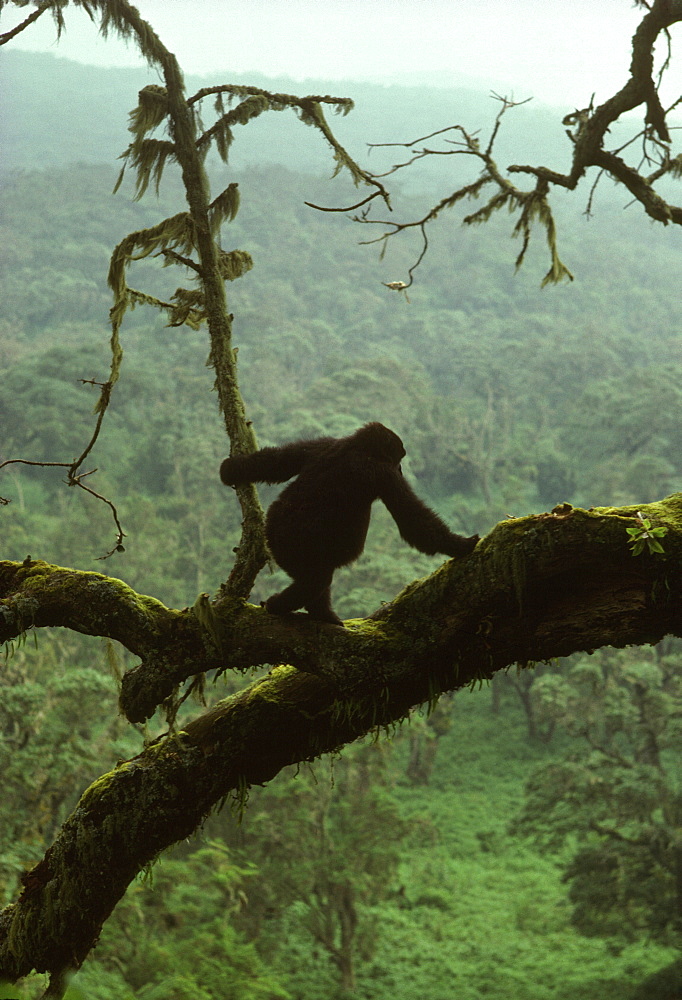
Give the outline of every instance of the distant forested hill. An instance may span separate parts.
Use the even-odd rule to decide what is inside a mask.
[[[235,826],[227,808],[207,822],[207,839],[187,842],[154,869],[154,892],[135,882],[75,984],[76,996],[224,996],[228,979],[240,996],[305,996],[312,1000],[338,995],[338,977],[317,931],[335,896],[354,907],[358,996],[395,1000],[430,998],[670,1000],[674,955],[664,940],[636,939],[644,912],[662,913],[657,869],[627,861],[618,871],[646,875],[642,894],[611,941],[577,934],[610,935],[618,920],[601,911],[606,895],[587,891],[599,855],[583,852],[586,875],[575,896],[561,877],[571,851],[540,857],[511,831],[533,767],[571,759],[570,808],[583,825],[593,816],[574,790],[592,800],[611,781],[628,823],[665,786],[637,776],[621,747],[654,745],[653,726],[673,726],[673,689],[662,686],[679,655],[668,641],[657,652],[623,651],[623,684],[614,688],[616,651],[575,663],[576,695],[568,692],[568,663],[496,677],[495,687],[442,700],[386,740],[348,749],[334,765],[332,790],[325,764],[253,790],[243,824]],[[456,212],[438,219],[409,301],[381,283],[406,277],[420,244],[409,234],[391,245],[385,258],[358,242],[377,232],[304,204],[347,204],[359,195],[342,177],[331,180],[332,162],[323,140],[288,113],[272,113],[236,133],[231,164],[210,165],[216,191],[237,180],[242,207],[221,235],[223,248],[249,251],[255,268],[227,287],[243,394],[261,446],[324,433],[347,433],[368,419],[383,420],[406,439],[405,473],[456,531],[485,533],[502,517],[549,509],[558,502],[637,503],[659,498],[682,485],[682,310],[679,291],[680,233],[653,225],[607,190],[588,221],[580,195],[555,199],[561,254],[577,278],[573,284],[540,289],[547,262],[541,233],[517,275],[509,215],[467,230]],[[159,191],[135,203],[128,185],[112,195],[129,112],[149,77],[144,71],[95,69],[50,56],[9,51],[0,60],[0,270],[0,460],[71,461],[91,435],[96,388],[109,371],[107,268],[113,247],[126,235],[182,210],[185,194],[171,165]],[[118,574],[133,587],[181,609],[225,579],[239,541],[240,507],[217,473],[228,447],[217,411],[205,329],[166,328],[166,317],[141,305],[124,317],[122,373],[92,456],[92,485],[114,499],[126,534],[125,548],[105,564],[94,559],[111,547],[114,531],[108,507],[64,485],[62,469],[9,465],[1,476],[3,559],[40,559]],[[0,799],[0,897],[10,900],[29,859],[38,860],[84,786],[103,770],[139,751],[142,735],[116,719],[116,685],[104,667],[102,646],[78,644],[58,628],[41,636],[38,652],[15,644],[2,677],[3,784]],[[353,154],[372,165],[400,159],[400,151],[366,153],[366,142],[407,140],[457,121],[472,130],[489,127],[498,106],[472,92],[226,76],[270,89],[351,95],[358,110],[331,123]],[[365,615],[441,562],[402,545],[387,511],[377,503],[365,554],[336,575],[334,606],[344,616]],[[538,158],[561,169],[568,154],[560,113],[528,105],[507,116],[498,161]],[[477,171],[465,158],[444,157],[390,181],[397,217],[409,219]],[[130,284],[165,299],[192,276],[149,257],[131,267]],[[619,751],[595,754],[581,720],[583,689],[592,700],[590,712]],[[286,585],[285,573],[261,573],[251,597],[257,603]],[[206,693],[213,700],[238,683],[229,673]],[[552,799],[555,777],[531,784]],[[548,810],[538,797],[528,810],[545,821]],[[635,844],[626,825],[616,846]]]
[[[561,254],[576,276],[574,284],[540,289],[546,263],[543,236],[538,234],[522,272],[514,272],[513,222],[506,214],[477,229],[461,228],[461,213],[444,214],[430,230],[430,249],[407,301],[381,284],[405,277],[420,248],[413,234],[391,244],[385,259],[359,241],[378,233],[341,215],[315,212],[303,203],[348,204],[358,193],[341,177],[330,182],[331,160],[322,138],[286,113],[270,113],[236,133],[231,164],[210,167],[216,185],[239,181],[242,208],[223,234],[223,246],[249,251],[256,267],[228,289],[245,398],[263,444],[319,433],[346,433],[366,419],[383,419],[407,439],[410,475],[462,530],[483,532],[507,512],[522,513],[566,500],[588,504],[645,502],[678,488],[682,474],[678,390],[682,382],[681,309],[675,283],[680,261],[679,234],[653,225],[612,196],[600,200],[588,221],[579,195],[555,199]],[[10,52],[2,59],[4,176],[0,192],[3,293],[0,327],[0,416],[7,454],[48,458],[77,448],[91,402],[75,379],[103,377],[107,366],[108,257],[122,236],[180,210],[184,198],[172,167],[167,170],[158,202],[152,193],[136,204],[126,188],[112,196],[117,154],[127,145],[126,116],[147,76],[141,71],[93,69],[50,56]],[[140,307],[127,317],[123,333],[126,361],[101,445],[106,473],[158,496],[176,473],[179,442],[209,441],[215,463],[225,448],[217,424],[207,418],[204,333],[164,329],[164,317]],[[347,84],[333,89],[356,98],[358,111],[331,121],[348,147],[362,159],[366,140],[408,138],[459,119],[472,129],[492,120],[495,105],[468,92]],[[565,142],[559,116],[525,106],[509,114],[505,148],[562,163]],[[397,217],[410,218],[454,187],[451,156],[392,184]],[[166,298],[186,278],[148,258],[135,266],[132,284]],[[295,89],[290,81],[257,79],[271,89]],[[332,85],[313,80],[298,90],[330,90]],[[160,428],[163,448],[148,435]]]
[[[88,67],[55,55],[8,50],[0,61],[0,91],[4,95],[0,125],[3,169],[69,164],[75,160],[90,163],[112,163],[127,143],[127,115],[136,102],[139,88],[159,80],[146,69]],[[332,119],[339,138],[355,156],[365,157],[367,143],[404,142],[454,123],[473,129],[489,126],[499,106],[486,94],[463,89],[386,86],[355,82],[269,78],[259,74],[233,74],[227,67],[225,73],[202,77],[188,76],[187,83],[190,93],[208,84],[225,83],[251,84],[272,91],[300,94],[319,93],[353,98],[357,106],[350,116]],[[267,115],[243,129],[244,145],[235,143],[234,166],[275,162],[300,171],[329,174],[329,158],[322,142],[308,129],[295,129],[291,111]],[[560,112],[530,105],[517,109],[516,127],[508,132],[500,149],[506,157],[520,154],[549,156],[565,141]],[[429,166],[429,172],[443,173],[440,161]],[[388,160],[393,163],[397,155],[394,149]],[[378,163],[380,154],[372,152],[372,159]]]

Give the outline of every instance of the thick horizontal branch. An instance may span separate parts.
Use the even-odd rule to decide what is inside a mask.
[[[0,641],[11,640],[31,628],[56,625],[117,640],[142,661],[124,677],[120,706],[131,721],[144,721],[184,681],[199,673],[285,662],[334,684],[340,697],[353,697],[379,677],[384,685],[398,683],[415,673],[444,671],[441,690],[452,684],[452,664],[458,663],[458,687],[512,663],[540,660],[602,645],[657,641],[663,633],[682,631],[674,602],[665,606],[644,598],[661,584],[670,595],[680,494],[642,509],[670,530],[665,538],[666,557],[646,555],[632,559],[625,528],[637,514],[637,508],[584,511],[576,509],[501,522],[467,559],[449,561],[430,577],[413,584],[368,619],[348,622],[346,629],[311,622],[305,614],[277,617],[235,598],[223,597],[212,603],[202,594],[193,609],[171,610],[153,598],[137,594],[123,582],[99,574],[66,569],[40,562],[0,563]]]
[[[667,528],[663,554],[632,555],[627,528],[641,524],[635,508],[581,510],[565,505],[551,513],[501,522],[468,558],[447,563],[426,580],[416,582],[369,619],[348,623],[346,629],[312,624],[303,615],[281,620],[251,606],[215,604],[212,625],[202,613],[172,611],[150,598],[141,598],[119,581],[38,564],[0,563],[0,619],[6,632],[36,624],[56,624],[116,637],[149,656],[155,642],[162,652],[151,673],[157,683],[162,661],[177,674],[182,656],[174,658],[176,641],[195,670],[214,668],[220,646],[223,666],[240,665],[282,652],[305,668],[281,667],[190,723],[183,732],[154,744],[90,786],[43,860],[25,876],[22,897],[0,915],[0,977],[15,980],[32,970],[58,972],[82,963],[106,919],[132,878],[164,848],[191,833],[220,799],[271,779],[285,766],[338,748],[371,730],[404,718],[412,707],[445,691],[469,685],[512,663],[526,663],[601,646],[654,642],[667,633],[682,635],[682,493],[640,509],[656,526]]]

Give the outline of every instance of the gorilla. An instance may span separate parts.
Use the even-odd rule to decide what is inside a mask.
[[[463,557],[473,550],[480,536],[465,537],[452,532],[444,522],[418,498],[402,475],[400,463],[406,452],[399,436],[379,422],[371,422],[347,437],[303,440],[225,459],[220,466],[221,482],[232,487],[251,482],[282,483],[296,477],[270,506],[266,518],[266,538],[275,561],[294,581],[287,588],[267,600],[265,606],[270,613],[281,615],[303,608],[317,621],[342,625],[332,608],[330,590],[334,570],[357,559],[364,549],[373,501],[381,499],[394,519],[404,541],[424,553]]]

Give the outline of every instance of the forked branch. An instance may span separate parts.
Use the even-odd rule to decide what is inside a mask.
[[[670,27],[682,20],[682,0],[655,0],[640,4],[646,12],[632,39],[632,56],[629,79],[617,93],[596,108],[592,100],[587,108],[569,114],[562,120],[573,148],[569,172],[565,173],[543,166],[514,164],[502,172],[493,156],[493,148],[504,113],[521,103],[493,94],[502,104],[485,149],[478,136],[459,125],[439,129],[411,142],[384,144],[403,147],[409,154],[406,159],[374,178],[386,177],[428,156],[468,155],[480,160],[483,168],[478,178],[442,199],[420,219],[404,222],[372,218],[368,208],[354,218],[360,223],[383,226],[386,231],[368,243],[381,243],[383,253],[389,240],[398,234],[415,228],[421,235],[421,249],[409,272],[409,282],[388,282],[388,287],[408,288],[429,247],[425,228],[445,210],[464,200],[479,198],[490,185],[494,191],[482,207],[462,219],[464,225],[486,222],[496,211],[506,207],[518,216],[513,232],[523,240],[516,262],[517,269],[523,263],[535,222],[544,229],[550,256],[550,267],[543,279],[542,285],[573,277],[558,255],[556,227],[548,198],[556,185],[573,191],[591,167],[599,171],[588,198],[588,213],[592,207],[594,191],[599,178],[605,174],[626,188],[651,218],[659,222],[682,225],[682,207],[668,201],[653,187],[662,177],[682,177],[682,154],[674,155],[668,116],[682,101],[681,97],[665,110],[658,95],[661,80],[670,63]],[[643,128],[619,148],[607,148],[613,124],[626,113],[643,106]],[[662,34],[667,42],[667,54],[654,80],[654,46]],[[638,163],[628,163],[622,153],[640,139],[643,150]],[[510,180],[514,174],[534,176],[535,186],[525,191]],[[437,136],[443,145],[423,145]]]

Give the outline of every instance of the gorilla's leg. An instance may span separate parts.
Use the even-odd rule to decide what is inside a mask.
[[[304,605],[310,616],[316,620],[341,625],[343,624],[341,619],[336,615],[331,606],[331,596],[330,587],[329,585],[311,599],[308,600]]]
[[[301,608],[305,608],[309,615],[316,620],[341,625],[341,621],[332,609],[330,590],[333,570],[317,573],[304,579],[299,578],[293,581],[291,585],[281,592],[270,597],[265,603],[266,610],[270,613],[280,615],[289,613]]]

